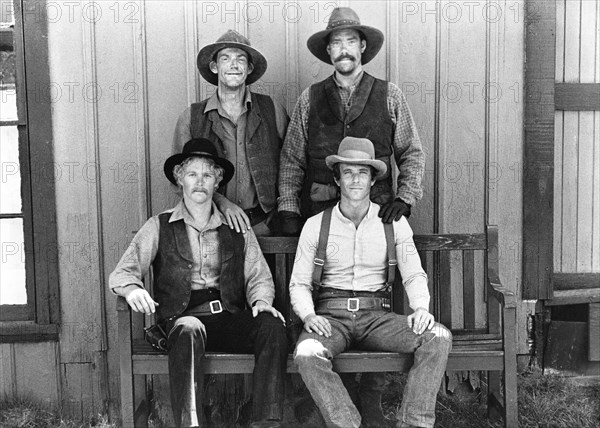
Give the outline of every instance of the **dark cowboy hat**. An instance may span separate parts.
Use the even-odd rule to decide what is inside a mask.
[[[340,7],[334,9],[331,15],[326,29],[313,34],[307,41],[307,45],[312,54],[325,63],[332,64],[331,60],[326,48],[329,42],[329,38],[332,31],[336,30],[351,29],[356,30],[362,33],[366,40],[366,48],[362,55],[362,65],[366,64],[374,58],[382,47],[384,39],[383,33],[378,29],[360,24],[360,20],[355,11],[347,7]]]
[[[247,86],[258,80],[265,72],[267,68],[267,60],[261,53],[250,45],[250,40],[233,30],[227,30],[217,41],[202,48],[198,54],[197,59],[197,66],[201,74],[205,80],[214,85],[218,85],[218,76],[210,70],[209,65],[217,52],[225,48],[236,48],[244,50],[249,56],[249,60],[253,65],[253,71],[249,73],[246,80]]]
[[[185,159],[192,157],[202,157],[211,159],[224,170],[223,178],[220,184],[225,184],[232,179],[234,168],[233,164],[226,159],[218,156],[217,150],[211,141],[203,138],[189,140],[184,146],[181,153],[173,155],[166,160],[164,166],[164,173],[171,183],[177,185],[177,182],[173,174],[173,168],[177,165],[181,164]]]

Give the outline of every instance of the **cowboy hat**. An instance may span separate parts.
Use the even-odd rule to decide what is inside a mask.
[[[307,45],[312,54],[325,63],[332,64],[331,59],[327,51],[327,47],[330,35],[334,30],[352,29],[361,32],[366,40],[366,48],[362,55],[362,65],[366,64],[373,59],[382,47],[384,38],[383,33],[378,29],[360,24],[360,20],[355,11],[347,7],[340,7],[334,9],[331,15],[326,29],[313,34],[307,41]]]
[[[214,85],[218,85],[218,76],[209,69],[210,62],[214,60],[215,54],[219,51],[226,48],[236,48],[244,50],[249,56],[249,60],[253,65],[253,70],[248,75],[246,79],[246,85],[250,85],[259,79],[265,72],[267,68],[267,62],[265,57],[257,50],[251,46],[249,39],[233,30],[227,30],[217,41],[202,48],[199,52],[197,58],[197,66],[201,75],[205,80]]]
[[[200,157],[212,159],[216,164],[223,168],[224,171],[222,180],[220,184],[225,184],[230,181],[234,173],[234,165],[226,159],[219,156],[215,147],[211,141],[203,138],[189,140],[184,146],[181,153],[170,156],[165,162],[163,170],[166,176],[171,183],[177,185],[177,181],[173,174],[173,170],[175,166],[180,164],[186,159],[193,157]]]
[[[345,137],[341,142],[339,146],[337,155],[333,155],[327,156],[325,160],[328,168],[333,170],[333,166],[338,163],[343,163],[363,165],[369,165],[376,169],[377,173],[374,179],[378,179],[384,176],[387,171],[387,165],[382,161],[375,158],[375,152],[373,144],[368,138]]]

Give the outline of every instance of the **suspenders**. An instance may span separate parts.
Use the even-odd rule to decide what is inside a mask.
[[[332,212],[334,207],[328,207],[323,213],[318,244],[314,260],[314,268],[312,278],[313,288],[313,292],[317,292],[321,285],[322,280],[323,268],[325,262]],[[386,284],[386,291],[391,293],[393,288],[393,284],[395,280],[396,268],[397,264],[395,242],[393,227],[393,223],[383,223],[386,240],[388,265],[388,270]]]

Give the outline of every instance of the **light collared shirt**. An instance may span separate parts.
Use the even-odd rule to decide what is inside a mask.
[[[425,157],[417,128],[404,95],[400,88],[392,82],[388,82],[387,105],[390,117],[395,126],[392,144],[395,159],[399,172],[397,182],[397,196],[407,203],[413,206],[423,195],[421,182],[425,168]],[[305,173],[308,163],[308,123],[310,108],[310,87],[304,90],[298,99],[287,130],[281,153],[279,184],[278,211],[290,211],[300,214],[300,196],[305,180]],[[352,87],[356,87],[364,76],[364,70],[350,88],[344,88],[336,81],[338,92],[347,112],[355,99],[356,94]]]
[[[344,290],[357,291],[379,291],[384,290],[388,272],[386,239],[383,224],[378,215],[380,206],[371,202],[367,214],[357,227],[340,212],[339,203],[333,208],[325,262],[323,269],[322,286]],[[314,313],[314,304],[312,298],[312,275],[323,212],[308,219],[301,233],[290,283],[290,297],[293,309],[302,321],[308,315]],[[398,221],[394,221],[393,226],[397,261],[410,306],[413,310],[419,307],[428,308],[430,299],[427,283],[427,276],[422,267],[413,239],[413,231],[404,216]]]
[[[258,196],[251,174],[246,153],[246,132],[248,113],[252,106],[252,100],[251,91],[246,87],[241,114],[235,124],[223,107],[218,95],[218,91],[208,98],[204,111],[205,114],[213,110],[217,110],[224,132],[223,147],[223,154],[235,167],[233,178],[227,183],[225,196],[243,209],[248,209],[259,206]],[[174,153],[181,153],[184,144],[192,138],[191,129],[191,107],[187,107],[180,115],[176,127],[174,137]],[[288,123],[288,116],[283,107],[273,99],[275,114],[275,121],[278,135],[283,141]]]
[[[191,271],[191,290],[198,290],[210,288],[219,289],[219,285],[221,267],[219,234],[217,228],[226,221],[213,202],[211,216],[207,224],[202,227],[196,223],[182,200],[176,207],[165,212],[170,212],[169,223],[181,220],[184,221],[194,260]],[[142,279],[147,273],[158,251],[160,232],[160,222],[158,215],[150,218],[135,235],[132,241],[109,278],[109,287],[118,294],[122,294],[119,288],[131,285],[144,286]],[[271,273],[261,251],[255,235],[251,229],[244,234],[245,247],[244,272],[247,302],[251,305],[260,300],[272,305],[274,297],[274,287]]]

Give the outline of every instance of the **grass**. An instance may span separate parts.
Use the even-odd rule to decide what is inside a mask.
[[[552,428],[572,427],[583,428],[600,428],[600,385],[590,386],[577,386],[567,378],[555,374],[543,375],[538,370],[521,374],[518,379],[519,395],[519,419],[521,427]],[[63,418],[59,410],[48,408],[27,400],[5,400],[0,403],[0,428],[118,428],[117,424],[109,422],[106,416],[99,415],[84,421],[75,421]],[[439,395],[436,411],[437,417],[436,428],[495,428],[501,426],[500,422],[487,420],[487,411],[483,394],[478,390],[473,391],[470,387],[463,385],[457,388],[454,394]],[[405,375],[390,374],[391,383],[383,399],[384,414],[393,427],[393,419],[405,381]]]
[[[75,421],[62,417],[60,410],[39,404],[30,400],[24,399],[15,400],[13,399],[5,399],[0,402],[0,427],[5,428],[89,428],[93,427],[98,428],[118,428],[119,425],[109,422],[107,416],[103,415],[98,415],[94,417],[90,417],[85,421]]]

